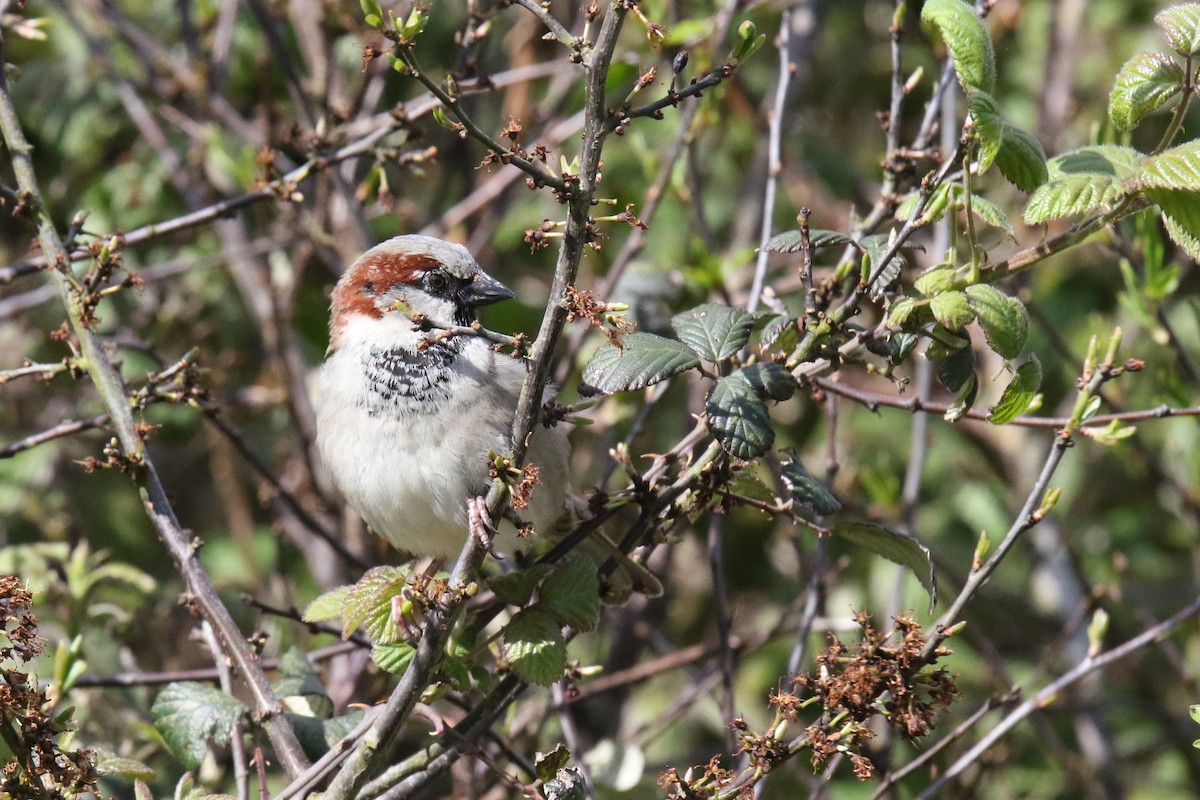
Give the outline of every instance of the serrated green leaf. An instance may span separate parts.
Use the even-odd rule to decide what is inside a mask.
[[[286,651],[281,659],[278,667],[279,677],[273,685],[277,696],[283,699],[288,709],[318,717],[326,717],[333,712],[333,705],[315,670],[302,651],[293,646]]]
[[[973,195],[971,201],[972,212],[986,224],[1004,231],[1009,238],[1016,240],[1016,232],[1006,213],[997,205],[989,200],[978,195]]]
[[[601,607],[600,590],[596,564],[590,559],[580,555],[568,559],[556,567],[543,583],[539,593],[538,606],[545,609],[561,624],[568,625],[578,632],[589,632],[595,629],[599,621]]]
[[[930,551],[913,537],[874,523],[856,522],[835,525],[832,529],[833,533],[911,570],[930,596],[930,612],[935,607],[937,598],[937,583]]]
[[[402,674],[406,672],[415,655],[416,651],[411,645],[402,642],[383,644],[372,647],[371,654],[372,661],[383,670],[392,674]]]
[[[978,391],[978,377],[972,372],[967,378],[956,394],[955,402],[948,407],[944,414],[944,418],[947,422],[954,423],[964,416],[974,406]]]
[[[1139,188],[1181,189],[1195,192],[1200,190],[1200,140],[1194,140],[1145,159],[1139,172],[1130,181]]]
[[[936,26],[955,61],[956,74],[964,90],[977,89],[989,92],[993,89],[996,71],[994,50],[990,39],[979,17],[971,6],[959,0],[927,0],[921,11],[921,20]]]
[[[1002,131],[1002,143],[996,155],[995,163],[1005,177],[1011,183],[1024,192],[1031,193],[1048,179],[1045,153],[1040,142],[1033,134],[1008,123],[1004,123]]]
[[[155,779],[157,774],[154,769],[136,759],[121,757],[106,751],[98,751],[95,760],[96,771],[100,775],[117,775],[127,778],[149,781]]]
[[[314,599],[304,611],[302,618],[304,622],[322,622],[341,617],[345,600],[351,588],[350,586],[340,586],[321,595]]]
[[[1165,229],[1169,236],[1192,260],[1200,262],[1200,238],[1190,232],[1178,221],[1164,213],[1162,217]]]
[[[1108,144],[1104,145],[1089,145],[1061,153],[1047,162],[1049,177],[1053,179],[1075,174],[1107,175],[1125,181],[1135,174],[1141,167],[1145,156],[1135,148],[1118,145]]]
[[[806,470],[796,450],[788,450],[789,460],[782,465],[781,477],[791,494],[792,499],[795,504],[809,507],[816,513],[823,516],[834,514],[842,508],[841,503],[817,480]]]
[[[803,238],[800,230],[794,230],[778,234],[769,239],[761,249],[768,252],[781,253],[793,253],[801,251],[803,247]],[[809,242],[813,252],[823,248],[855,245],[855,241],[847,235],[834,231],[818,229],[811,229],[809,233]]]
[[[1200,3],[1185,3],[1166,8],[1155,16],[1155,21],[1166,34],[1171,47],[1182,56],[1192,56],[1200,54]]]
[[[1017,418],[1029,408],[1034,399],[1041,384],[1042,370],[1039,360],[1034,356],[1030,356],[1029,360],[1019,366],[1014,376],[1003,392],[999,402],[989,411],[988,420],[997,425],[1006,424]]]
[[[1164,53],[1154,52],[1140,52],[1125,62],[1118,74],[1109,97],[1108,111],[1110,119],[1118,129],[1126,130],[1135,126],[1145,117],[1157,109],[1182,90],[1185,79],[1183,70],[1178,63]]]
[[[740,373],[734,373],[715,382],[706,399],[706,413],[707,425],[724,450],[736,458],[751,459],[767,451],[774,442],[775,435],[766,405],[746,380]]]
[[[1109,175],[1084,173],[1069,175],[1046,182],[1033,193],[1023,214],[1027,224],[1034,225],[1068,216],[1109,211],[1127,194],[1123,181]]]
[[[968,111],[975,124],[975,138],[978,146],[979,174],[984,173],[992,165],[1003,143],[1004,123],[995,100],[985,90],[974,90],[967,93]]]
[[[904,297],[892,304],[888,310],[886,317],[886,326],[890,329],[896,330],[902,328],[917,307],[916,301],[912,298]]]
[[[1150,188],[1145,190],[1146,196],[1156,203],[1165,216],[1174,220],[1180,228],[1194,236],[1200,235],[1200,193],[1179,189],[1170,189]]]
[[[682,342],[643,332],[632,332],[621,337],[622,345],[620,349],[610,343],[603,345],[595,354],[585,368],[582,376],[585,383],[605,393],[639,389],[662,381],[686,370],[700,366],[700,361],[695,352]]]
[[[549,685],[562,677],[566,664],[566,646],[557,621],[551,614],[536,605],[518,612],[504,629],[504,657],[524,680],[541,685]]]
[[[550,566],[546,564],[535,564],[525,569],[500,575],[487,579],[488,586],[502,602],[508,605],[523,606],[529,602],[534,592],[541,581],[550,570]]]
[[[342,610],[343,638],[348,638],[361,625],[376,644],[392,643],[399,639],[399,633],[392,618],[392,598],[402,595],[408,573],[407,568],[382,566],[369,569],[357,583],[350,586]]]
[[[926,297],[931,297],[946,291],[959,287],[963,282],[954,267],[949,265],[938,265],[929,269],[920,275],[914,283],[914,288]]]
[[[859,243],[865,256],[871,271],[874,272],[877,266],[891,245],[889,236],[882,234],[873,234],[862,239]],[[898,255],[894,255],[871,286],[870,290],[873,298],[877,298],[878,293],[888,287],[899,276],[905,261]]]
[[[567,765],[571,757],[571,753],[561,742],[550,753],[537,753],[535,760],[535,774],[540,781],[552,780],[558,771]]]
[[[785,352],[789,352],[798,344],[797,318],[790,315],[784,314],[773,316],[763,329],[761,336],[761,344],[765,347],[777,346]]]
[[[898,332],[891,335],[888,339],[888,351],[887,356],[890,362],[896,365],[900,364],[904,361],[914,348],[918,341],[917,334],[906,332]]]
[[[960,331],[972,322],[975,318],[975,313],[967,301],[967,296],[962,291],[947,291],[934,296],[929,303],[935,318],[944,326],[951,331]]]
[[[1008,296],[989,284],[979,284],[966,288],[968,302],[977,315],[989,346],[1006,360],[1016,358],[1024,348],[1028,336],[1029,316],[1026,307],[1018,299]]]
[[[973,350],[970,346],[966,346],[945,357],[938,366],[937,376],[941,384],[950,391],[958,392],[967,381],[974,377],[975,357]]]
[[[675,315],[672,319],[672,326],[681,341],[701,357],[714,362],[730,357],[747,344],[755,321],[754,315],[743,309],[715,304],[705,304]]]
[[[796,391],[796,381],[789,370],[781,364],[770,362],[759,362],[742,368],[737,371],[760,397],[767,398],[781,402],[790,399]]]
[[[190,769],[196,768],[202,759],[209,740],[221,745],[229,742],[233,725],[244,719],[249,712],[248,707],[236,698],[209,685],[192,682],[178,682],[169,684],[160,692],[151,709],[154,724],[171,751]]]

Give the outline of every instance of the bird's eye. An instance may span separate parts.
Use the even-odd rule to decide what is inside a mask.
[[[440,270],[435,270],[426,273],[424,280],[425,286],[428,291],[435,294],[439,294],[443,293],[449,288],[450,280],[446,273]]]
[[[428,293],[435,294],[444,294],[446,290],[450,288],[450,276],[441,270],[432,270],[425,273],[425,288]]]

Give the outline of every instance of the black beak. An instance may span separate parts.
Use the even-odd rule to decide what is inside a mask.
[[[460,301],[464,306],[473,308],[495,303],[516,297],[514,293],[506,286],[480,270],[460,292]]]

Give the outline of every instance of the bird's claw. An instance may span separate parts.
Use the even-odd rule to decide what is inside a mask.
[[[488,550],[491,550],[497,530],[489,512],[485,498],[476,496],[468,499],[469,523],[469,529],[472,537]]]

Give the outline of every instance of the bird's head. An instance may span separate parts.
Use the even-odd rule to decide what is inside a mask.
[[[418,235],[400,235],[369,249],[351,265],[339,280],[333,292],[331,308],[331,345],[336,347],[341,333],[352,318],[360,314],[375,320],[396,312],[397,303],[436,322],[467,326],[475,321],[478,307],[514,297],[513,292],[485,272],[465,247],[434,238]]]

